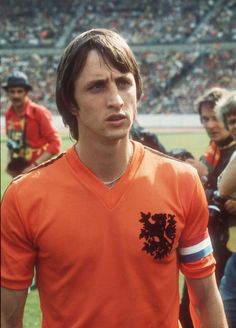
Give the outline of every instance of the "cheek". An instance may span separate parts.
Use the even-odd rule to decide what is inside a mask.
[[[136,89],[131,89],[129,92],[124,95],[125,99],[125,103],[126,102],[135,106],[136,108],[137,102]]]
[[[229,132],[235,135],[236,128],[236,124],[228,126],[228,128]]]

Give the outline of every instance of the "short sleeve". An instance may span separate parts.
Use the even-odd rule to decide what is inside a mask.
[[[14,184],[13,182],[8,188],[4,195],[2,203],[1,212],[2,219],[1,220],[1,242],[2,246],[1,267],[1,286],[10,289],[26,289],[31,285],[34,273],[34,267],[36,255],[36,249],[33,247],[27,228],[23,222],[20,208],[15,195]]]
[[[194,177],[194,185],[190,200],[185,226],[180,239],[178,253],[179,251],[180,268],[183,274],[191,278],[202,278],[211,275],[215,269],[215,261],[212,253],[213,251],[207,227],[208,223],[208,208],[205,193],[199,178],[194,169],[193,179]]]

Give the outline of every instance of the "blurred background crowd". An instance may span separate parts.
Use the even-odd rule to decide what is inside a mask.
[[[144,85],[144,93],[139,106],[139,113],[194,113],[196,109],[194,105],[196,100],[206,89],[216,85],[236,90],[236,0],[223,1],[219,0],[138,0],[134,1],[120,0],[25,0],[1,0],[0,21],[1,19],[0,34],[1,76],[3,82],[11,71],[17,69],[24,71],[28,76],[33,87],[32,98],[54,111],[56,110],[54,95],[56,70],[62,50],[76,35],[90,28],[99,27],[111,28],[121,33],[131,46],[140,64]],[[7,96],[2,92],[1,105],[3,112],[7,106]]]

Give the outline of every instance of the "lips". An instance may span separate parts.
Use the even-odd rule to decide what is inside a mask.
[[[106,120],[106,121],[111,122],[115,122],[125,119],[125,115],[121,114],[112,114],[114,115],[110,115]]]

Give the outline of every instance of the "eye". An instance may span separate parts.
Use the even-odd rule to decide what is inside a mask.
[[[202,117],[201,120],[202,124],[204,124],[208,122],[210,120],[206,117]]]
[[[99,92],[99,91],[104,89],[105,87],[105,82],[103,81],[98,81],[89,86],[89,91],[95,92]]]
[[[120,77],[122,78],[118,78],[117,81],[117,86],[120,88],[124,88],[128,87],[132,85],[132,81],[129,79],[125,77]]]

